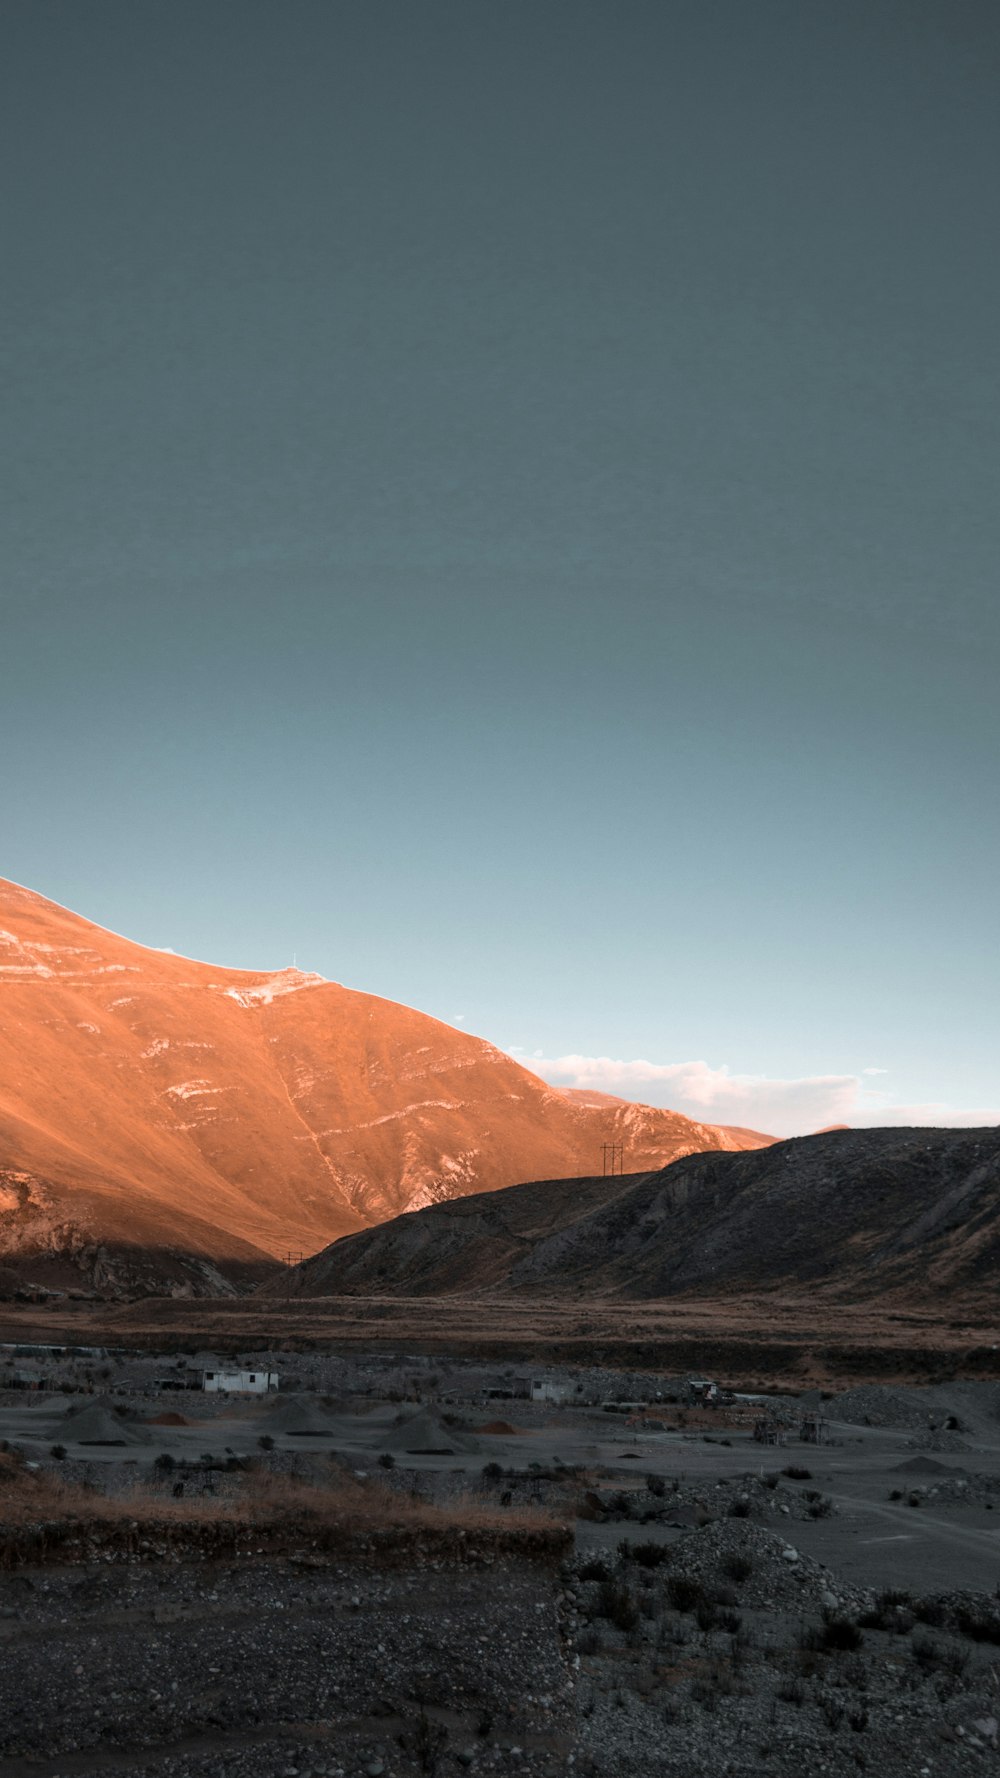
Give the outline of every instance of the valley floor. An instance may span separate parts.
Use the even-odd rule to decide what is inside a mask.
[[[49,1305],[0,1303],[0,1341],[72,1342],[182,1352],[206,1346],[220,1352],[268,1348],[283,1350],[403,1351],[460,1358],[605,1366],[609,1368],[668,1371],[696,1369],[796,1388],[878,1378],[918,1381],[947,1375],[1000,1376],[1000,1326],[994,1301],[955,1303],[896,1301],[849,1304],[815,1293],[768,1294],[759,1296],[673,1298],[646,1303],[592,1298],[577,1300],[452,1295],[444,1298],[264,1296],[205,1300],[152,1298],[121,1304],[56,1301]]]
[[[50,1389],[0,1392],[0,1436],[16,1454],[0,1478],[0,1778],[418,1778],[418,1774],[620,1778],[800,1778],[801,1773],[949,1778],[995,1769],[1000,1728],[1000,1382],[977,1378],[759,1396],[712,1408],[689,1403],[679,1376],[550,1363],[541,1374],[558,1400],[515,1397],[517,1367],[502,1361],[368,1349],[348,1341],[340,1351],[257,1352],[255,1364],[281,1371],[282,1390],[258,1401],[156,1386],[165,1375],[183,1383],[196,1361],[142,1349],[46,1359]],[[124,1442],[77,1443],[72,1417],[100,1389]],[[371,1528],[422,1503],[452,1528],[444,1542],[418,1523],[401,1543]],[[253,1520],[253,1489],[308,1489],[291,1518]],[[23,1487],[66,1489],[71,1536],[59,1528],[51,1500],[37,1525],[24,1512]],[[822,1445],[802,1442],[803,1411],[823,1417]],[[93,1526],[79,1501],[109,1502],[111,1521]],[[780,1442],[762,1446],[753,1433],[762,1418]],[[531,1532],[539,1518],[569,1534]]]

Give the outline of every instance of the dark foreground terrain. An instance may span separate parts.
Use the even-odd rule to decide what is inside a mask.
[[[557,1573],[510,1556],[492,1563],[446,1562],[391,1569],[311,1558],[165,1561],[155,1541],[126,1560],[20,1569],[3,1580],[0,1632],[0,1773],[13,1778],[108,1772],[162,1778],[348,1778],[472,1772],[692,1778],[796,1778],[803,1772],[961,1775],[996,1768],[1000,1613],[995,1598],[868,1590],[845,1584],[768,1529],[723,1519],[665,1545],[634,1531],[608,1554],[575,1556]]]
[[[546,1773],[561,1771],[573,1740],[572,1688],[556,1623],[556,1590],[544,1565],[507,1558],[501,1563],[422,1562],[415,1547],[408,1567],[390,1569],[311,1556],[305,1536],[302,1551],[284,1559],[257,1558],[249,1549],[241,1561],[163,1560],[155,1538],[128,1559],[20,1571],[5,1578],[0,1639],[1,1770],[7,1778],[105,1771],[270,1778],[283,1772],[412,1774],[434,1770],[439,1748],[449,1747],[446,1769],[509,1769],[511,1747],[528,1748],[528,1760],[512,1767]]]
[[[997,1769],[1000,1708],[1000,1382],[970,1378],[916,1386],[861,1383],[840,1392],[742,1394],[710,1407],[679,1376],[553,1365],[540,1374],[549,1399],[519,1398],[514,1366],[357,1350],[255,1355],[260,1369],[281,1368],[282,1389],[265,1398],[211,1396],[183,1387],[189,1365],[161,1352],[21,1357],[48,1385],[0,1392],[0,1778],[418,1778],[418,1774],[612,1778],[854,1778],[956,1778]]]

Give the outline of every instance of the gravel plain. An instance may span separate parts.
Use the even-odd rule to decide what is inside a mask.
[[[351,1388],[311,1401],[329,1420],[329,1436],[280,1432],[262,1453],[263,1405],[171,1400],[193,1424],[149,1426],[150,1442],[49,1453],[68,1405],[61,1400],[0,1399],[0,1431],[40,1468],[112,1493],[135,1487],[234,1490],[247,1460],[314,1479],[338,1469],[380,1487],[446,1503],[467,1492],[486,1502],[539,1503],[573,1527],[575,1545],[560,1567],[528,1555],[439,1559],[426,1547],[386,1568],[361,1547],[333,1559],[312,1549],[305,1526],[299,1550],[246,1549],[233,1561],[141,1539],[79,1559],[16,1565],[0,1575],[0,1778],[139,1778],[409,1778],[477,1771],[534,1778],[785,1778],[877,1772],[880,1778],[959,1778],[1000,1765],[1000,1390],[995,1383],[942,1384],[933,1392],[868,1384],[824,1403],[827,1443],[809,1448],[797,1439],[801,1402],[774,1397],[766,1409],[785,1428],[778,1448],[752,1440],[753,1403],[706,1415],[663,1402],[609,1414],[606,1382],[582,1404],[570,1373],[564,1405],[494,1399],[488,1375],[451,1365],[443,1402],[426,1382],[419,1395],[450,1450],[408,1452],[405,1422],[419,1404]],[[134,1388],[118,1405],[149,1421],[157,1408]],[[924,1445],[951,1434],[963,1449]]]

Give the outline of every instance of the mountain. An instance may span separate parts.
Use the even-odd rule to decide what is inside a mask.
[[[341,1241],[300,1267],[300,1294],[436,1295],[474,1290],[552,1295],[567,1291],[650,1299],[686,1293],[734,1293],[804,1286],[865,1299],[889,1292],[990,1294],[1000,1267],[1000,1128],[966,1130],[892,1129],[832,1131],[776,1144],[753,1152],[692,1153],[661,1169],[617,1179],[549,1180],[435,1206]]]
[[[630,1165],[647,1168],[696,1149],[746,1147],[771,1138],[691,1122],[675,1113],[615,1100],[591,1106],[546,1085],[492,1045],[405,1007],[293,969],[268,974],[219,968],[132,943],[14,883],[0,881],[0,1265],[7,1273],[57,1283],[74,1266],[93,1282],[213,1291],[230,1278],[260,1278],[286,1253],[310,1253],[338,1237],[415,1207],[543,1174],[562,1177],[593,1169],[605,1142],[623,1143]]]

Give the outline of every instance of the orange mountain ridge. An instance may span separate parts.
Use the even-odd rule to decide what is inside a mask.
[[[179,1261],[183,1288],[213,1288],[222,1282],[215,1268],[256,1270],[276,1257],[315,1251],[336,1238],[413,1208],[530,1179],[591,1175],[601,1164],[603,1142],[623,1142],[626,1169],[643,1171],[694,1151],[761,1147],[771,1137],[694,1123],[676,1113],[597,1095],[554,1090],[493,1045],[408,1008],[293,969],[267,973],[219,968],[132,943],[14,883],[0,881],[0,1264],[46,1258],[72,1259],[95,1280],[114,1277],[114,1256],[126,1253]]]

